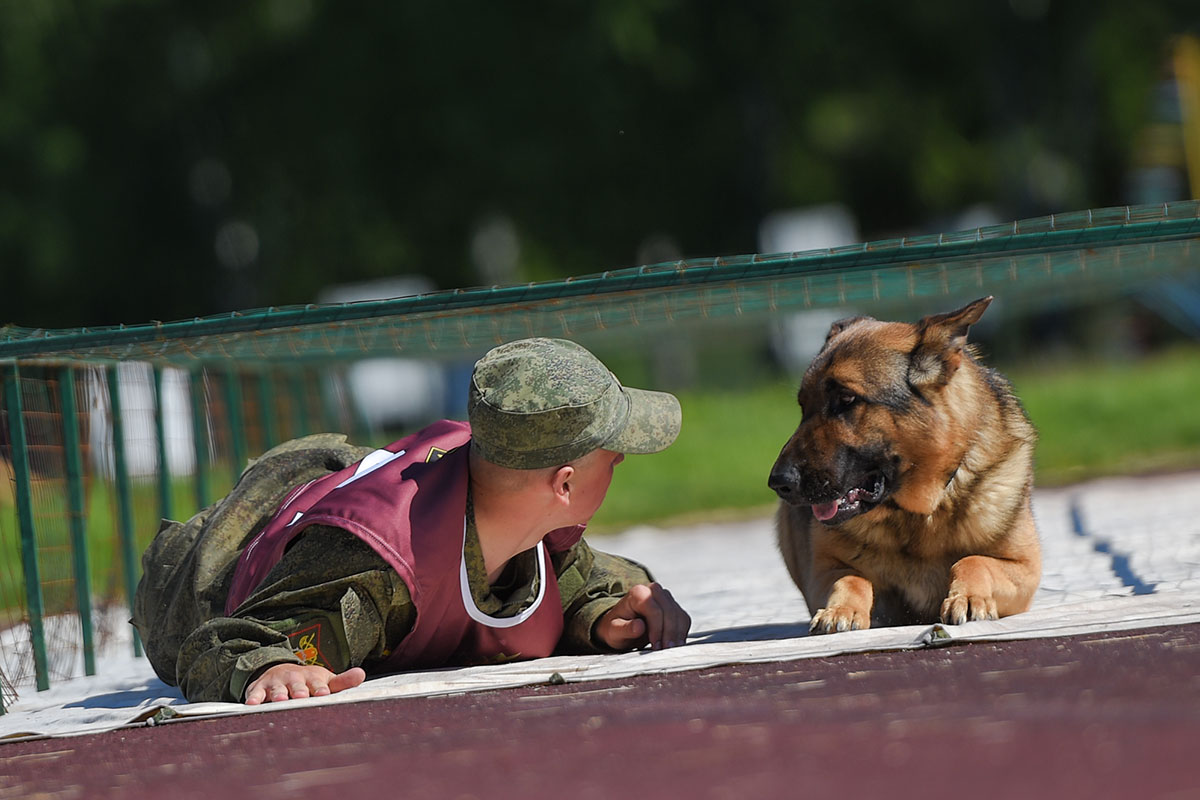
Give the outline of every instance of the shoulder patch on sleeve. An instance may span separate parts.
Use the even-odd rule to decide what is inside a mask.
[[[293,633],[288,636],[289,643],[295,655],[307,665],[318,665],[330,670],[329,661],[321,654],[322,623],[318,622]]]

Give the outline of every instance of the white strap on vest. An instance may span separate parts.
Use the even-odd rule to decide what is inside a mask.
[[[460,585],[464,608],[471,619],[480,624],[494,628],[508,628],[513,627],[527,620],[537,610],[544,598],[546,584],[544,544],[539,540],[535,548],[535,555],[537,566],[538,593],[536,598],[530,606],[514,616],[508,617],[493,617],[483,612],[477,607],[471,591],[465,558],[465,544],[467,528],[466,518],[464,516],[463,539],[463,553],[460,564]]]

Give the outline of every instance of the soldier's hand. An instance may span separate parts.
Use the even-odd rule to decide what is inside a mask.
[[[690,616],[682,609],[669,592],[658,583],[634,585],[596,624],[594,635],[613,650],[628,650],[642,647],[649,643],[656,650],[684,644],[691,624]]]
[[[360,685],[365,679],[365,672],[362,668],[354,667],[338,674],[318,665],[305,665],[287,663],[275,665],[267,669],[246,688],[244,701],[246,705],[255,705],[265,702],[276,702],[289,699],[323,696]]]

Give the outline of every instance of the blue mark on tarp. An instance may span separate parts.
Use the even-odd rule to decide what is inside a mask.
[[[1083,519],[1078,500],[1073,498],[1070,509],[1073,530],[1079,536],[1090,539],[1095,551],[1109,556],[1112,570],[1125,586],[1131,587],[1135,595],[1153,594],[1157,584],[1144,582],[1131,567],[1129,555],[1113,550],[1109,542],[1098,538],[1089,533],[1083,523]]]

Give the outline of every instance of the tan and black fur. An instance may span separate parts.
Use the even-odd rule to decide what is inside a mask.
[[[993,298],[987,297],[952,312],[930,316],[912,324],[857,317],[833,323],[824,346],[804,375],[797,398],[803,410],[801,424],[780,452],[768,482],[781,499],[777,517],[779,546],[790,574],[802,592],[812,615],[811,631],[822,633],[886,625],[994,619],[1028,609],[1041,575],[1040,547],[1030,502],[1035,431],[1005,377],[981,364],[966,340],[969,327],[979,319]]]

